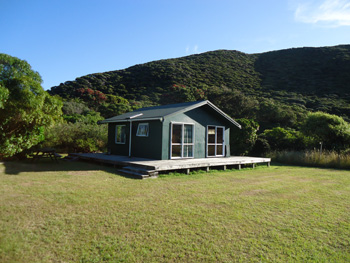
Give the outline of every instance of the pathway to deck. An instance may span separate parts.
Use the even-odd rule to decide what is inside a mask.
[[[79,157],[79,159],[93,161],[101,163],[105,163],[121,167],[120,172],[141,178],[156,177],[160,171],[185,170],[186,174],[190,172],[190,169],[197,168],[205,168],[208,172],[211,167],[221,167],[225,170],[227,166],[235,166],[240,170],[242,165],[250,164],[254,167],[256,163],[265,163],[269,166],[272,158],[250,157],[245,156],[214,158],[186,159],[168,160],[154,160],[142,158],[112,155],[108,155],[103,153],[88,153],[84,154],[70,154]]]

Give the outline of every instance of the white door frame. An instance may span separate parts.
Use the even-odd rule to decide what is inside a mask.
[[[207,158],[220,157],[224,157],[225,155],[225,126],[209,125],[207,125],[206,130],[206,156]],[[209,127],[215,127],[215,143],[209,143],[209,135],[208,131]],[[223,142],[221,143],[217,143],[217,132],[218,128],[221,128],[223,131]],[[210,145],[214,145],[215,147],[215,155],[209,156],[208,151],[208,146]],[[217,153],[217,147],[218,145],[222,145],[222,153],[220,154]]]

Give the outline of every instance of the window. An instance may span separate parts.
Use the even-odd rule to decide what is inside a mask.
[[[173,123],[172,126],[171,150],[171,158],[192,158],[194,154],[194,128],[193,130],[194,124]]]
[[[220,156],[224,156],[224,127],[216,126],[207,126],[207,156],[210,157]]]
[[[149,124],[147,123],[141,123],[137,125],[139,126],[138,127],[137,131],[136,136],[144,137],[148,137],[149,131]]]
[[[118,144],[125,144],[126,140],[126,126],[124,125],[116,125],[115,139],[115,143]]]

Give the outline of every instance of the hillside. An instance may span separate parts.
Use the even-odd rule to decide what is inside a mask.
[[[241,98],[261,102],[261,98],[265,98],[278,104],[293,107],[296,112],[306,110],[320,110],[340,115],[349,120],[350,115],[350,45],[339,45],[341,46],[314,48],[298,48],[255,54],[246,54],[238,51],[220,50],[173,59],[161,60],[133,66],[127,69],[87,75],[51,88],[50,94],[57,94],[64,98],[80,97],[84,89],[97,90],[105,95],[111,94],[117,96],[117,100],[126,99],[132,104],[147,105],[165,104],[176,100],[180,101],[207,98],[214,100],[224,94],[233,97],[232,101],[226,99],[225,104],[237,103],[237,96]],[[251,110],[256,109],[254,105]]]

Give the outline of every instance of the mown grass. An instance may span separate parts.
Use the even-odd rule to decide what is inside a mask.
[[[134,180],[114,174],[112,169],[84,163],[62,163],[58,165],[48,163],[34,164],[13,162],[0,165],[0,262],[272,262],[350,262],[350,171],[282,166],[275,166],[237,171],[225,171],[172,176],[146,180]]]
[[[327,168],[350,169],[350,154],[344,154],[338,153],[334,151],[324,151],[321,153],[318,151],[306,151],[302,152],[298,151],[280,151],[269,153],[269,157],[271,157],[274,161],[279,162],[286,164],[301,165],[305,166],[322,167]]]

